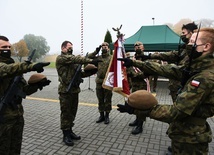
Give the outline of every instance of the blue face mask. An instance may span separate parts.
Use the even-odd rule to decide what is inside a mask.
[[[0,50],[0,56],[7,58],[10,58],[11,56],[11,50]]]

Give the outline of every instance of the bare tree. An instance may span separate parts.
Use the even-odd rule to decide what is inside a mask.
[[[214,27],[214,20],[208,19],[204,19],[206,18],[198,20],[195,22],[199,24],[200,23],[201,23],[201,27]]]

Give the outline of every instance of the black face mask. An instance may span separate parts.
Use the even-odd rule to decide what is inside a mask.
[[[190,39],[186,38],[186,35],[181,35],[183,36],[180,36],[182,41],[186,44],[190,41],[188,40]]]
[[[109,51],[107,49],[103,49],[102,52],[102,54],[105,54]]]
[[[71,54],[73,53],[73,49],[71,48],[70,48],[66,51]]]
[[[136,54],[141,54],[141,49],[136,49],[135,53],[136,51]]]
[[[10,58],[11,56],[11,50],[0,50],[0,56],[7,58]]]
[[[186,51],[189,57],[191,57],[192,54],[192,59],[195,59],[201,56],[203,52],[199,52],[195,49],[197,48],[192,46],[194,45],[187,45],[186,47]]]

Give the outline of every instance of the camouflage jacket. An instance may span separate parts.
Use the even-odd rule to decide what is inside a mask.
[[[2,59],[0,59],[0,98],[2,99],[5,94],[6,94],[8,89],[13,81],[14,77],[17,76],[21,76],[23,72],[24,73],[31,71],[31,69],[33,65],[31,63],[30,65],[26,63],[13,63],[7,64],[6,62],[2,62]],[[22,116],[23,114],[23,108],[21,104],[22,102],[22,98],[18,96],[15,97],[12,102],[14,102],[17,106],[18,108],[13,110],[11,106],[2,107],[4,108],[3,113],[0,114],[3,115],[3,120],[6,121],[10,119],[13,119],[18,116]],[[22,77],[20,82],[18,86],[20,90],[21,90],[27,95],[29,95],[37,91],[38,87],[34,85],[35,86],[31,86],[27,84],[26,80]]]
[[[96,56],[97,52],[96,54],[96,50],[95,52],[89,54],[88,57],[89,58],[93,59],[102,60],[102,62],[100,62],[97,64],[98,70],[97,72],[96,83],[101,84],[102,84],[109,66],[112,56],[113,55],[108,54],[110,53],[99,55],[101,56]]]
[[[169,63],[173,63],[178,65],[182,65],[186,63],[184,62],[186,62],[188,58],[187,54],[186,49],[182,49],[180,55],[178,51],[165,52],[163,53],[153,54],[151,55],[151,59],[154,59],[166,61]]]
[[[75,73],[76,69],[79,64],[84,64],[89,63],[93,60],[84,57],[72,55],[72,54],[65,53],[61,52],[61,55],[58,55],[56,59],[56,67],[58,75],[59,85],[58,89],[58,93],[66,93],[66,90],[69,85],[69,84]],[[78,86],[79,87],[74,87],[70,89],[70,93],[79,93],[80,91],[80,87]],[[83,74],[82,72],[82,77],[86,77]]]
[[[160,121],[165,122],[170,124],[168,131],[168,135],[172,140],[180,142],[195,143],[211,142],[212,138],[212,133],[210,128],[206,120],[208,117],[212,117],[214,114],[214,63],[214,59],[213,55],[206,55],[198,58],[193,61],[191,66],[191,70],[197,71],[197,74],[189,78],[181,92],[178,96],[176,100],[173,105],[158,105],[151,110],[150,117]],[[140,68],[156,72],[165,72],[168,78],[170,76],[174,77],[182,74],[180,68],[173,67],[171,68],[162,66],[162,67],[156,65],[156,64],[141,62],[134,62],[134,65]],[[136,112],[137,116],[141,113]],[[203,108],[208,106],[210,108]]]
[[[144,89],[145,90],[147,89],[147,85],[144,79],[149,77],[143,74],[145,73],[136,67],[128,67],[130,68],[126,68],[127,74],[128,79],[130,79],[129,81],[129,85],[131,89],[132,87],[132,92],[136,92],[135,91]],[[141,60],[140,56],[139,58],[138,55],[142,55],[143,53],[143,51],[140,52],[142,53],[135,53],[135,58],[136,56],[138,60]]]
[[[182,48],[180,54],[178,51],[166,52],[162,53],[154,54],[151,55],[151,59],[156,59],[166,61],[169,63],[172,63],[178,65],[183,65],[187,62],[188,58],[188,56],[186,51],[187,50]],[[169,85],[170,92],[171,91],[176,91],[174,92],[178,91],[179,87],[180,89],[181,87],[180,81],[175,80],[171,79],[168,80],[170,80]]]

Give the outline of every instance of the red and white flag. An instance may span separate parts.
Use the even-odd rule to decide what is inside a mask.
[[[126,97],[130,94],[130,91],[127,76],[126,71],[126,67],[123,66],[123,62],[122,61],[118,61],[117,58],[124,58],[125,56],[125,50],[123,45],[124,41],[123,36],[120,36],[114,44],[114,51],[113,56],[110,62],[105,78],[102,85],[104,89],[105,88],[111,90],[120,94]]]

